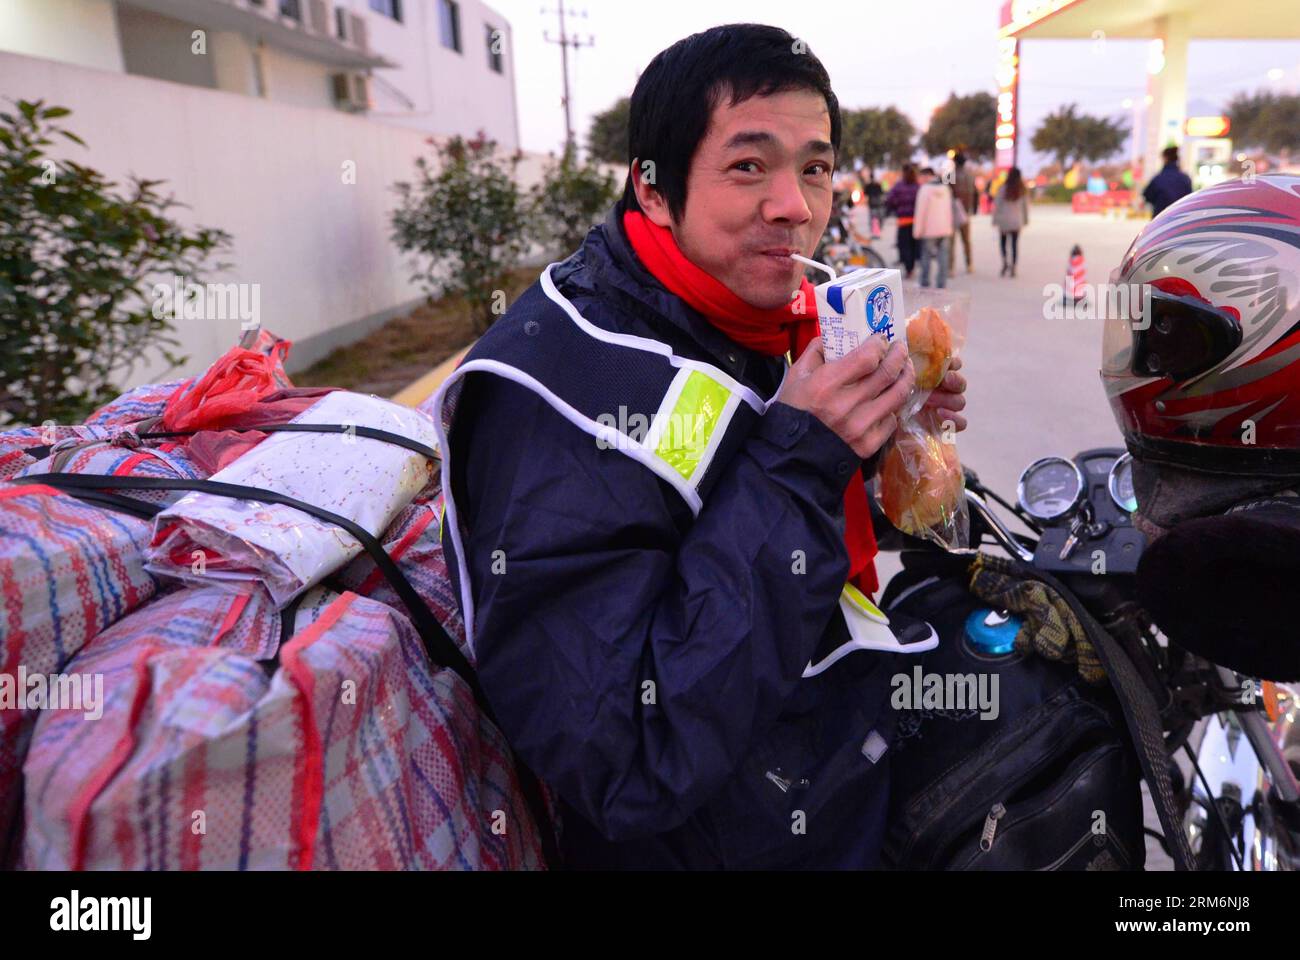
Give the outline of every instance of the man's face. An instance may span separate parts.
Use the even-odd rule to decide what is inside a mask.
[[[752,97],[732,107],[725,92],[712,113],[710,125],[693,158],[687,180],[687,198],[681,221],[673,222],[657,193],[638,200],[652,221],[671,230],[683,254],[752,306],[769,309],[788,304],[799,285],[803,266],[789,257],[790,252],[810,256],[827,224],[831,210],[834,155],[830,140],[830,117],[824,97],[814,91],[802,90]]]

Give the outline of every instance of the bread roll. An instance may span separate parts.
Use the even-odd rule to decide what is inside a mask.
[[[886,515],[896,528],[907,534],[918,535],[928,529],[944,527],[955,518],[962,496],[963,478],[955,444],[945,443],[933,434],[901,430],[896,435],[894,443],[884,456],[879,469],[880,503]]]
[[[931,307],[923,307],[909,321],[906,327],[909,351],[915,371],[915,382],[918,389],[927,391],[936,389],[943,380],[948,370],[953,351],[951,330],[938,311]]]

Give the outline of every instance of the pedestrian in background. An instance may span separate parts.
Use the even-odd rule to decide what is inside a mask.
[[[937,273],[935,283],[938,288],[945,288],[948,271],[948,249],[954,229],[954,196],[949,186],[934,175],[934,171],[928,167],[920,171],[925,179],[920,187],[915,200],[913,233],[921,245],[921,268],[920,285],[927,288],[930,284],[930,267],[932,261],[936,263]]]
[[[967,165],[967,158],[960,149],[953,157],[955,168],[952,190],[963,215],[956,217],[954,238],[949,249],[948,265],[950,273],[954,272],[957,237],[961,238],[967,274],[973,272],[972,261],[970,218],[977,212],[978,198],[975,177]]]
[[[1008,173],[1005,183],[995,196],[992,220],[1000,232],[1000,247],[1003,263],[1000,276],[1015,276],[1018,257],[1018,240],[1020,232],[1029,222],[1028,198],[1020,169],[1014,166]]]
[[[911,163],[905,163],[902,168],[902,178],[892,188],[886,198],[886,210],[897,218],[897,244],[900,260],[904,269],[905,278],[911,279],[917,259],[917,253],[913,229],[916,198],[919,188],[916,168]]]
[[[1193,191],[1193,187],[1189,176],[1179,168],[1179,147],[1171,146],[1163,150],[1164,168],[1154,176],[1143,191],[1143,197],[1152,206],[1153,216],[1157,216],[1175,202]]]
[[[880,222],[883,218],[884,200],[884,191],[880,183],[875,180],[874,171],[868,170],[868,180],[864,187],[864,193],[871,218],[871,235],[877,238],[880,234]]]

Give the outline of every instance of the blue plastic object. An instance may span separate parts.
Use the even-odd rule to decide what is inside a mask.
[[[978,653],[995,656],[1012,653],[1015,638],[1019,631],[1023,622],[1019,616],[1002,611],[996,611],[990,608],[980,608],[970,614],[965,623],[965,632],[969,641]]]

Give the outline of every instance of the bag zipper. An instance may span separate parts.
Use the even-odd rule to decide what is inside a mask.
[[[980,849],[986,853],[990,851],[993,845],[998,822],[1006,813],[1006,809],[1002,803],[995,803],[986,817],[980,841]]]

